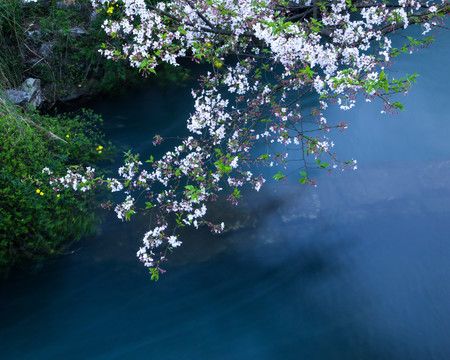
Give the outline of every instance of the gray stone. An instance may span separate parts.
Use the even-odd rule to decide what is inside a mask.
[[[92,22],[96,19],[98,15],[96,11],[92,11],[91,13],[90,11],[89,20],[91,22]]]
[[[48,57],[52,52],[54,47],[54,43],[46,42],[48,43],[43,43],[40,47],[38,52],[40,52],[38,53],[44,57]]]
[[[63,101],[69,101],[74,100],[81,97],[89,94],[89,90],[86,88],[79,89],[75,88],[69,88],[65,96],[58,98],[58,100]]]
[[[39,43],[41,41],[43,34],[42,36],[42,31],[38,29],[34,30],[31,30],[27,31],[28,35],[28,38],[32,40],[35,44]]]
[[[18,90],[14,89],[6,90],[5,92],[9,99],[15,104],[24,107],[31,107],[37,108],[43,103],[43,98],[41,88],[41,82],[39,79],[27,78]]]
[[[14,104],[21,106],[25,106],[27,105],[30,98],[29,94],[27,92],[18,90],[10,89],[12,90],[6,90],[5,92],[10,101]]]
[[[38,108],[42,103],[43,102],[43,98],[41,88],[41,79],[27,78],[21,86],[20,90],[24,91],[25,92],[29,95],[29,99],[28,104],[33,106],[34,108]]]
[[[84,35],[88,33],[86,29],[79,27],[74,27],[70,29],[71,35],[75,37],[78,36]]]

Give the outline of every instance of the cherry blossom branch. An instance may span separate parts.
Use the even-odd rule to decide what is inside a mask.
[[[187,127],[191,135],[182,139],[159,159],[149,158],[145,168],[138,155],[127,153],[124,164],[118,171],[119,178],[94,179],[92,175],[70,173],[52,180],[58,186],[75,190],[93,188],[95,184],[124,194],[125,200],[112,205],[119,219],[127,221],[138,212],[151,214],[151,222],[137,256],[150,270],[153,280],[158,278],[168,251],[182,244],[176,231],[185,226],[209,226],[213,232],[221,232],[226,224],[213,224],[206,219],[209,203],[225,192],[232,204],[238,204],[243,186],[248,186],[258,191],[266,180],[258,170],[258,166],[279,166],[280,171],[272,177],[276,180],[286,181],[289,175],[300,172],[300,183],[316,186],[316,180],[310,177],[312,167],[325,171],[357,167],[356,159],[342,160],[333,151],[332,130],[344,131],[349,124],[325,117],[327,107],[334,104],[344,111],[354,107],[359,97],[369,101],[379,99],[384,108],[383,112],[394,112],[403,106],[390,98],[394,94],[407,92],[417,75],[411,75],[398,79],[392,78],[388,71],[392,58],[401,52],[408,52],[419,45],[426,45],[432,40],[429,36],[418,40],[410,38],[400,49],[394,49],[389,34],[416,24],[423,24],[423,36],[434,28],[442,25],[439,21],[450,13],[447,2],[403,0],[394,3],[335,0],[331,2],[304,1],[252,0],[171,0],[150,4],[144,0],[91,0],[97,11],[110,11],[110,3],[116,3],[114,16],[108,16],[102,28],[116,41],[103,47],[102,52],[106,57],[115,60],[122,58],[145,73],[154,72],[161,61],[179,67],[178,59],[184,58],[210,64],[212,69],[199,79],[199,90],[192,91],[194,110],[187,120]],[[304,107],[301,100],[307,95],[316,102],[310,107]],[[156,135],[155,144],[159,145],[164,139]]]

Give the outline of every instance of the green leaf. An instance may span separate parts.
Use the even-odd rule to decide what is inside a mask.
[[[274,179],[278,181],[280,180],[285,179],[285,174],[284,176],[283,172],[279,171],[278,173],[273,176]]]
[[[241,197],[241,196],[240,192],[236,187],[233,194],[233,196],[237,199]]]
[[[153,206],[154,205],[150,203],[152,202],[148,202],[144,203],[146,204],[146,209],[151,209]]]
[[[392,105],[394,106],[392,107],[402,110],[404,110],[404,106],[403,104],[398,102],[394,102]]]
[[[158,269],[154,268],[150,268],[149,271],[150,271],[152,275],[151,276],[151,280],[158,281],[159,279],[159,273]]]
[[[223,173],[228,175],[232,170],[232,167],[224,164],[223,159],[220,159],[213,164],[220,170],[222,174]]]

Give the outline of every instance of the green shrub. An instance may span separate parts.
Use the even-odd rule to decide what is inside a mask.
[[[61,254],[67,245],[93,231],[97,222],[92,206],[92,195],[88,192],[66,192],[56,193],[48,182],[48,176],[42,173],[43,167],[48,167],[56,174],[65,174],[68,167],[76,165],[91,166],[103,157],[104,152],[99,153],[99,145],[108,148],[96,126],[102,121],[89,110],[73,116],[52,116],[36,113],[23,113],[0,99],[0,271],[6,275],[15,264],[24,267],[34,266],[47,258]]]

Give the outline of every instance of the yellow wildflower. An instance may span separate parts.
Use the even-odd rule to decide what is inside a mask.
[[[36,192],[38,194],[41,192],[40,189],[37,189]]]
[[[57,194],[57,198],[61,197],[60,196],[60,194]]]
[[[69,138],[69,135],[67,133],[66,138]]]
[[[42,192],[40,192],[40,195],[43,196],[45,194]]]
[[[109,6],[106,12],[107,12],[108,15],[111,15],[113,13],[114,9],[114,7],[113,6]]]

